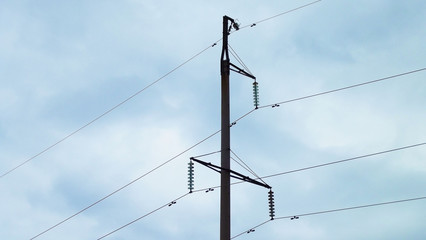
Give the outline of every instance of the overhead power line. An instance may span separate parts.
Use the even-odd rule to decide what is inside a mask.
[[[345,90],[358,87],[375,83],[399,77],[419,72],[424,71],[426,70],[426,68],[420,68],[422,69],[418,69],[398,74],[374,80],[361,83],[348,86],[331,90],[326,91],[298,98],[288,100],[262,106],[258,108],[262,108],[271,107],[277,105],[301,100],[319,96],[328,94]]]
[[[110,232],[104,235],[97,239],[98,240],[102,239],[120,230],[129,226],[146,217],[168,206],[170,207],[171,206],[177,203],[177,201],[182,199],[182,198],[186,197],[191,194],[191,193],[185,193],[171,201],[170,201],[163,205],[149,212],[144,215],[133,220]],[[192,193],[197,193],[202,192],[208,192],[212,191],[213,188],[204,188],[206,189],[201,189],[192,191]]]
[[[221,152],[221,150],[219,150],[217,151],[211,152],[209,153],[196,156],[193,157],[195,158],[199,158],[212,155],[216,154]]]
[[[85,125],[39,153],[24,162],[13,169],[0,176],[0,178],[6,175],[39,156],[70,137],[93,123],[114,110],[139,94],[181,67],[211,47],[213,47],[222,39],[220,39],[213,44],[214,45],[209,46],[180,65],[152,83],[143,89],[126,99],[109,110]],[[188,151],[221,131],[219,130],[195,145],[174,157],[168,160],[157,167],[120,188],[101,199],[92,204],[66,219],[57,224],[34,237],[32,239],[36,238],[41,235],[65,222],[90,208],[123,189],[137,181],[161,167],[175,159],[184,153]],[[329,91],[325,93],[316,94],[297,99],[281,102],[279,103],[281,104],[294,101],[325,94],[349,88],[356,87],[356,86],[350,86],[342,89]],[[303,6],[274,16],[257,22],[258,23],[269,20],[271,19],[307,6],[315,3],[321,1],[319,0]],[[253,110],[234,121],[236,122],[240,120],[253,112]],[[426,69],[421,69],[411,72],[422,71]],[[357,86],[368,84],[367,82],[362,84],[358,84]],[[398,76],[404,75],[410,73],[399,74]],[[272,106],[270,105],[266,105],[262,107]]]
[[[113,107],[99,116],[63,138],[27,160],[3,174],[0,177],[1,178],[7,175],[34,159],[41,155],[62,142],[66,140],[80,131],[92,124],[98,120],[116,109],[158,82],[178,69],[212,47],[216,46],[218,42],[219,42],[223,39],[221,38],[181,64],[147,86]],[[220,129],[218,131],[183,152],[161,164],[155,168],[118,189],[95,202],[83,209],[58,223],[40,233],[32,238],[30,239],[34,239],[38,237],[60,225],[83,212],[96,205],[139,180],[149,174],[170,162],[191,149],[220,132]],[[302,6],[296,9],[293,9],[268,18],[255,23],[260,23],[285,14],[302,8],[315,3],[314,1],[313,3]]]
[[[354,160],[392,152],[420,146],[426,145],[426,142],[423,143],[415,144],[403,147],[396,148],[378,152],[369,154],[362,155],[357,157],[349,158],[342,160],[317,165],[309,167],[302,168],[290,171],[282,172],[262,177],[257,179],[276,177],[282,175],[311,169],[330,165],[340,163],[342,163]],[[275,217],[275,219],[281,219],[306,216],[347,210],[361,208],[376,206],[395,203],[410,201],[418,200],[426,198],[425,196],[420,198],[408,199],[382,203],[378,203],[367,205],[338,209],[323,211],[319,212],[309,213],[294,215],[283,217]],[[170,204],[170,202],[130,222],[103,236],[99,239],[103,238],[136,222],[161,209]],[[192,193],[205,192],[210,192],[216,189],[220,188],[220,186],[216,186],[212,187],[204,188],[196,190],[193,190]],[[232,238],[235,238],[246,233],[253,232],[249,230],[259,227],[273,220],[268,220],[264,222],[251,228],[250,229],[235,236]],[[174,201],[178,200],[189,195],[189,192],[175,199]],[[220,151],[214,152],[198,156],[199,157],[210,155],[220,152]],[[233,185],[245,182],[243,181],[231,183]]]
[[[426,145],[426,141],[421,143],[409,145],[402,147],[395,148],[382,151],[358,156],[340,160],[330,162],[311,166],[288,171],[280,172],[269,175],[258,177],[255,179],[262,179],[280,176],[280,175],[284,175],[308,170],[332,165],[357,160],[364,158],[375,156],[383,154],[402,150]],[[237,181],[239,182],[234,182],[230,184],[233,185],[244,183],[244,181]],[[213,189],[220,188],[220,186],[217,186],[213,187],[209,187]]]
[[[316,97],[333,93],[358,87],[359,87],[371,84],[388,80],[408,75],[420,72],[426,70],[426,68],[421,68],[419,69],[418,69],[402,73],[385,77],[378,79],[360,83],[340,88],[330,90],[313,94],[282,101],[274,103],[261,106],[259,106],[256,110],[256,108],[251,110],[234,121],[232,125],[235,125],[237,122],[253,113],[253,112],[257,110],[262,109],[269,107],[276,107],[281,106],[279,105],[303,100]]]
[[[134,183],[138,181],[155,171],[181,156],[182,155],[209,139],[219,133],[221,131],[216,131],[216,132],[212,134],[200,141],[173,157],[154,168],[142,175],[133,180],[119,188],[93,203],[77,212],[74,214],[59,222],[31,238],[32,239],[34,239],[50,231],[55,228],[71,219],[89,209],[105,200],[115,194],[128,187]]]
[[[177,201],[189,195],[189,193],[186,193],[175,199],[171,201],[170,201],[163,205],[155,209],[140,217],[139,217],[132,221],[110,232],[96,239],[98,240],[102,239],[124,228],[152,214],[166,207],[169,207],[177,203]]]
[[[262,177],[262,178],[266,178],[275,177],[281,175],[289,174],[291,173],[303,171],[321,167],[347,162],[357,160],[364,158],[370,157],[383,154],[406,149],[410,148],[419,147],[425,145],[426,145],[426,142],[422,142],[424,143],[420,143],[406,146],[387,150],[368,154],[362,155],[355,157],[345,159],[326,163],[316,165],[308,167],[298,169],[274,174]]]
[[[290,220],[298,219],[305,216],[317,215],[336,212],[343,211],[359,209],[363,208],[374,207],[399,203],[414,201],[422,200],[426,199],[426,196],[422,197],[405,199],[392,201],[376,203],[349,207],[314,212],[298,214],[288,215],[290,216],[275,217],[274,220],[292,219]],[[120,230],[125,228],[150,215],[166,207],[169,207],[177,203],[177,201],[191,194],[189,193],[185,193],[179,197],[162,205],[159,207],[127,223],[104,235],[96,239],[98,240],[102,239]],[[254,232],[253,230],[269,222],[274,221],[270,219],[255,226],[254,226],[247,230],[231,238],[232,239],[236,238],[244,234]],[[201,189],[193,191],[193,193],[204,192],[209,192],[212,188],[207,188],[205,189]]]
[[[53,148],[87,127],[91,125],[97,121],[110,113],[143,92],[157,83],[188,63],[206,51],[210,48],[215,46],[219,40],[212,45],[205,48],[182,63],[146,86],[142,89],[133,94],[111,108],[100,115],[79,128],[69,134],[53,144],[44,149],[40,152],[31,157],[14,167],[10,169],[1,175],[0,174],[0,178],[2,178],[16,170],[31,161]]]
[[[24,165],[38,157],[53,148],[66,140],[87,127],[91,125],[97,121],[102,118],[129,101],[141,93],[157,83],[186,64],[206,51],[210,48],[216,46],[218,42],[219,42],[223,39],[221,38],[215,42],[202,50],[179,65],[162,76],[145,87],[122,101],[100,115],[79,128],[64,137],[26,160],[8,170],[1,175],[0,174],[0,178],[2,178],[13,172]],[[255,26],[255,25],[272,19],[283,15],[303,8],[313,4],[322,1],[318,0],[291,10],[287,11],[281,13],[267,18],[246,26],[241,27],[240,29],[245,28],[249,26]]]
[[[234,160],[236,162],[242,167],[252,174],[258,179],[264,183],[266,186],[267,184],[267,183],[252,170],[232,149],[230,150],[233,155],[241,162],[241,165],[238,161]]]
[[[274,219],[276,220],[289,219],[296,220],[294,219],[299,219],[299,217],[324,214],[343,211],[353,210],[357,209],[375,207],[400,203],[407,202],[415,201],[424,200],[426,199],[426,196],[422,196],[424,197],[411,198],[399,200],[384,202],[370,204],[364,205],[355,206],[343,208],[334,209],[308,213],[296,214],[288,216],[281,217],[277,217]],[[234,239],[248,233],[254,232],[254,228],[255,229],[268,223],[274,220],[268,220],[247,230],[231,238],[232,239]]]
[[[307,7],[320,2],[322,0],[317,0],[301,6],[295,8],[290,10],[285,11],[275,15],[258,21],[251,24],[250,24],[240,27],[240,29],[243,29],[249,27],[253,27],[259,24],[281,16]]]
[[[232,47],[232,46],[228,44],[230,50],[231,50],[230,52],[233,57],[234,55],[234,57],[241,65],[244,69],[245,70],[250,74],[253,75],[253,74],[249,69],[242,59],[239,56],[236,52]]]
[[[60,222],[40,233],[32,238],[30,239],[34,239],[60,225],[90,208],[98,204],[113,195],[134,183],[149,174],[163,166],[172,161],[183,154],[197,146],[208,139],[212,137],[220,132],[220,129],[214,133],[199,142],[181,153],[161,164],[155,168],[144,174],[118,189],[95,202],[90,205]],[[277,103],[278,104],[283,104],[303,100],[309,98],[320,96],[344,90],[362,86],[369,84],[375,83],[381,81],[387,80],[422,71],[426,70],[426,68],[423,68],[415,70],[383,78],[357,84],[337,89],[331,90],[293,99],[288,100]],[[232,127],[239,121],[249,115],[257,109],[252,109],[252,110],[240,117],[231,124]],[[268,106],[274,106],[275,104],[264,105],[258,108],[264,108]],[[284,172],[280,174],[285,174]]]

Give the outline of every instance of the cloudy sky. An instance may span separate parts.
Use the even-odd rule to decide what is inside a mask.
[[[309,3],[309,1],[173,1],[135,0],[113,1],[57,1],[1,0],[0,5],[0,225],[0,239],[97,239],[157,209],[151,214],[111,234],[103,239],[219,239],[219,189],[207,193],[203,190],[187,195],[187,164],[190,157],[220,150],[220,134],[210,135],[220,130],[220,57],[223,14],[232,17],[245,26]],[[413,71],[409,74],[354,88],[255,110],[231,127],[231,149],[260,177],[418,144],[426,143],[426,60],[426,1],[361,0],[357,1],[324,0],[309,6],[243,29],[230,35],[230,44],[259,81],[261,107],[268,105]],[[275,191],[276,218],[426,196],[426,144],[414,147],[264,179]],[[264,224],[253,233],[240,235],[237,239],[298,239],[302,240],[349,239],[425,239],[426,199],[381,206],[300,217],[296,220],[278,219]],[[246,183],[232,186],[232,237],[269,219],[267,189]],[[235,120],[252,110],[252,79],[231,73],[231,119]],[[195,165],[195,189],[203,189],[218,186],[221,182],[218,174],[200,165]],[[220,153],[199,159],[220,165]],[[252,175],[232,161],[232,168],[246,175]],[[162,79],[168,73],[195,55],[193,59]],[[175,205],[167,205],[179,197]]]

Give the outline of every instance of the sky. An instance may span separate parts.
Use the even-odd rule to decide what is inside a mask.
[[[220,134],[211,135],[220,130],[220,59],[223,15],[229,15],[244,27],[311,2],[304,1],[275,0],[271,1],[160,1],[146,0],[100,1],[2,0],[0,4],[0,172],[0,239],[97,239],[146,214],[150,214],[102,239],[205,239],[219,239],[219,189],[207,192],[200,190],[220,185],[219,174],[201,165],[195,164],[195,192],[187,195],[187,167],[190,157],[220,151]],[[354,88],[281,104],[273,109],[268,105],[426,68],[426,2],[421,0],[399,1],[384,0],[366,1],[323,0],[314,4],[234,32],[229,37],[229,43],[257,79],[260,93],[260,106],[269,106],[253,111],[252,79],[231,72],[231,121],[251,112],[231,128],[231,150],[260,177],[409,146],[426,142],[426,71],[420,71]],[[426,196],[426,144],[414,147],[264,179],[274,190],[276,218]],[[425,239],[426,199],[366,208],[271,221],[234,239],[352,240],[357,239]],[[268,189],[246,183],[231,185],[231,235],[236,236],[268,220]],[[220,153],[198,159],[220,165]],[[232,160],[232,169],[248,176],[255,177]],[[170,72],[194,56],[193,60]],[[25,164],[6,174],[24,161]],[[240,65],[232,56],[230,62]]]

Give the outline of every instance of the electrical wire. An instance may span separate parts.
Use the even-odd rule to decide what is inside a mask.
[[[374,156],[383,154],[402,150],[410,148],[419,147],[425,145],[426,145],[426,142],[422,142],[424,143],[420,143],[392,149],[387,150],[368,154],[362,155],[355,157],[345,159],[326,163],[316,165],[297,169],[273,174],[260,177],[263,178],[263,179],[275,177],[282,175],[309,170],[311,169],[323,167],[336,164],[352,161]],[[239,181],[231,183],[231,185],[242,184],[240,183],[245,183],[245,181]],[[220,186],[216,186],[214,187],[210,187],[214,189],[216,188],[220,188]],[[261,178],[259,177],[254,180],[257,180]]]
[[[221,150],[217,150],[219,151],[215,151],[210,153],[199,155],[192,158],[198,158],[207,156],[216,154],[222,152]]]
[[[323,214],[335,212],[351,210],[363,208],[380,206],[405,202],[413,201],[422,200],[426,199],[426,195],[425,197],[421,197],[405,199],[386,202],[376,203],[366,205],[354,206],[345,208],[341,208],[329,210],[300,214],[274,218],[274,220],[291,219],[307,216]],[[96,239],[98,240],[102,239],[122,229],[127,227],[136,222],[168,206],[170,207],[174,204],[179,200],[191,194],[189,193],[185,193],[179,197],[149,212],[144,215],[133,220],[110,232]],[[244,234],[254,232],[254,228],[255,229],[269,222],[274,221],[270,219],[257,225],[239,234],[232,237],[231,239],[236,238]],[[211,190],[213,188],[202,189],[193,191],[193,193],[199,192],[207,190]]]
[[[358,156],[341,160],[325,163],[311,166],[297,169],[273,174],[264,176],[262,177],[263,179],[280,176],[280,175],[284,175],[292,173],[304,171],[316,168],[324,167],[326,166],[347,162],[357,160],[364,158],[370,157],[387,153],[398,151],[410,148],[419,147],[425,145],[426,145],[426,142],[422,142],[424,143],[420,143],[392,149],[382,151],[363,155]],[[245,182],[243,181],[239,181],[237,182],[231,183],[231,185],[240,184]],[[258,178],[254,180],[261,179],[259,178]]]
[[[275,220],[288,219],[297,219],[300,217],[307,216],[324,214],[336,212],[352,210],[357,209],[374,207],[393,204],[422,200],[426,200],[426,196],[423,197],[411,198],[399,200],[385,202],[369,204],[365,205],[353,206],[351,207],[334,209],[322,211],[307,213],[291,215],[292,216],[278,217],[274,218]],[[250,229],[239,234],[231,238],[232,239],[236,238],[246,233],[249,233],[254,231],[249,231],[255,229],[269,222],[274,221],[272,220],[268,220],[254,227],[250,228]]]
[[[206,51],[210,48],[216,46],[218,42],[222,41],[222,37],[215,42],[179,65],[162,76],[145,87],[122,101],[97,117],[87,123],[81,127],[67,135],[58,141],[51,145],[19,164],[3,173],[0,178],[2,178],[21,167],[31,161],[48,151],[56,146],[74,135],[110,113],[138,95],[144,91],[157,83],[172,73],[197,57]],[[300,9],[321,1],[319,0],[299,7],[276,15],[253,23],[255,25],[260,23]],[[243,62],[242,64],[250,74],[252,74]],[[241,27],[240,29],[245,28],[253,24]]]
[[[259,109],[262,108],[270,107],[291,102],[302,100],[327,94],[345,90],[358,87],[375,83],[403,76],[419,72],[424,71],[426,70],[426,68],[420,68],[422,69],[418,69],[398,74],[378,79],[361,83],[348,86],[331,90],[314,94],[302,97],[292,99],[262,106],[259,106]]]
[[[147,86],[113,107],[96,118],[65,137],[22,163],[10,170],[0,176],[1,178],[7,175],[32,160],[46,152],[75,134],[80,131],[87,127],[114,110],[127,102],[164,78],[175,71],[201,54],[211,47],[215,47],[214,46],[223,39],[219,39],[218,41],[206,48],[164,75]],[[74,217],[90,208],[123,189],[137,181],[173,160],[179,156],[193,148],[220,132],[219,130],[188,149],[141,176],[120,188],[101,199],[92,204],[66,219],[30,239],[34,239],[56,227]],[[406,73],[400,74],[385,78],[376,80],[347,87],[333,90],[299,98],[277,103],[282,104],[295,101],[330,93],[343,90],[350,88],[357,87],[363,85],[396,77],[416,72],[425,70],[425,68],[417,70]],[[321,0],[316,1],[291,10],[279,14],[240,28],[245,28],[280,16],[308,6],[321,1]],[[237,119],[234,123],[242,119],[252,113],[252,112],[257,109],[253,109],[241,117]],[[259,108],[264,108],[270,106],[274,106],[273,105],[266,105]]]
[[[252,73],[247,66],[235,51],[232,47],[232,46],[228,44],[230,50],[231,50],[230,52],[233,57],[234,55],[234,57],[241,65],[249,74],[253,75]]]
[[[148,85],[127,98],[113,107],[87,123],[84,125],[43,150],[36,154],[19,164],[0,175],[0,179],[21,167],[31,161],[53,148],[82,130],[91,125],[95,122],[121,106],[155,84],[192,60],[212,47],[216,46],[222,39],[222,37],[215,42],[204,49],[187,60]],[[286,11],[281,13],[256,22],[252,24],[241,27],[239,28],[242,29],[250,26],[252,27],[258,24],[286,14],[314,4],[319,2],[322,0],[318,0],[288,11]],[[333,90],[304,97],[296,99],[289,100],[277,103],[277,104],[281,104],[313,97],[333,92],[355,87],[370,83],[362,83],[362,84],[350,86],[345,88]],[[240,120],[250,114],[257,109],[253,109],[235,121],[236,122]],[[405,73],[398,75],[399,76],[407,74],[425,70],[426,69],[420,69],[411,72]],[[275,105],[274,103],[270,105],[265,105],[258,108],[263,108]],[[381,81],[389,78],[381,79],[375,81]],[[396,77],[397,76],[392,76],[388,78]]]
[[[244,169],[253,175],[258,179],[259,179],[266,185],[268,184],[262,180],[261,177],[260,177],[246,164],[236,153],[231,150],[230,151],[237,159],[232,158],[234,157],[230,157],[231,159],[232,160]],[[219,151],[217,151],[193,157],[194,158],[199,158],[203,157],[208,156],[222,152],[220,149]]]
[[[252,171],[246,167],[240,162],[234,158],[232,157],[229,158],[232,160],[244,169],[253,175],[254,175]]]
[[[237,119],[233,122],[232,126],[242,119],[246,117],[252,113],[256,110],[268,107],[276,106],[276,105],[289,103],[315,97],[332,93],[349,89],[358,87],[391,79],[415,73],[420,72],[426,70],[426,68],[422,68],[414,70],[394,75],[378,79],[357,84],[335,89],[322,92],[305,96],[287,100],[271,104],[260,106],[256,109],[251,110]],[[187,63],[205,51],[209,48],[214,46],[214,44],[207,48],[192,57],[168,73],[146,87],[133,95],[114,107],[98,117],[57,142],[15,167],[0,176],[1,178],[7,175],[13,171],[49,150],[78,132],[82,130],[93,123],[114,110],[137,95],[151,86]],[[220,39],[216,42],[218,42],[222,39]]]
[[[167,206],[173,206],[171,205],[176,204],[177,201],[191,194],[191,193],[185,193],[179,197],[171,201],[170,201],[163,205],[149,212],[144,215],[133,220],[110,232],[96,239],[98,240],[102,239],[134,223],[156,212],[166,207]],[[192,193],[204,192],[207,191],[211,191],[212,188],[204,188],[206,189],[193,190]]]
[[[132,95],[128,97],[100,115],[87,123],[76,130],[72,132],[53,144],[49,146],[40,152],[34,155],[21,163],[10,169],[1,175],[0,174],[0,179],[11,173],[24,165],[38,157],[66,140],[87,127],[91,125],[97,121],[102,118],[129,101],[149,88],[168,76],[194,59],[209,49],[215,46],[222,39],[220,39],[214,43],[215,44],[210,45],[188,59],[157,79],[146,86]]]
[[[313,166],[274,174],[262,177],[262,178],[258,177],[253,171],[253,173],[259,179],[266,184],[262,179],[263,178],[269,178],[291,173],[308,170],[311,169],[330,165],[340,163],[351,161],[358,159],[369,157],[373,156],[402,150],[421,146],[426,145],[426,142],[423,143],[415,144],[403,147],[396,148],[378,152],[369,154],[362,155],[355,157],[346,159]],[[426,197],[421,197],[412,199],[400,200],[389,202],[372,204],[360,206],[332,210],[294,215],[283,217],[279,217],[273,218],[277,220],[280,219],[291,218],[295,216],[301,217],[302,216],[306,216],[320,214],[340,211],[361,208],[376,206],[395,203],[410,201],[418,200],[426,198]],[[101,239],[121,229],[126,227],[143,218],[169,205],[170,201],[168,203],[140,217],[105,235],[97,239]],[[250,233],[252,229],[253,230],[273,220],[268,220],[254,227],[231,238],[232,239],[236,238],[246,233]],[[209,192],[215,189],[220,188],[220,186],[216,186],[212,187],[204,188],[196,190],[193,190],[192,193],[203,192]],[[174,200],[175,201],[187,196],[190,193],[187,193]],[[239,184],[245,182],[243,181],[231,183],[231,185]],[[220,151],[219,151],[208,154],[209,155],[220,152]],[[231,150],[232,153],[237,157],[238,157],[235,153]]]
[[[67,218],[44,231],[32,238],[33,239],[45,233],[83,212],[125,188],[137,181],[173,160],[210,138],[219,133],[222,130],[219,130],[209,136],[198,143],[194,145],[180,154],[168,160],[162,164],[143,175],[139,177],[127,184],[104,197],[85,208]],[[328,91],[315,94],[303,97],[301,97],[277,103],[278,104],[283,104],[292,102],[323,95],[336,92],[369,84],[375,83],[381,81],[387,80],[398,77],[426,70],[426,68],[421,68],[423,69],[419,69],[391,76],[379,79],[366,82]],[[249,115],[257,109],[252,109],[252,110],[240,117],[231,124],[231,126],[235,125],[239,121]],[[264,105],[258,108],[264,108],[268,106],[274,106],[275,104]],[[233,184],[240,183],[238,182]]]
[[[258,177],[254,180],[270,178],[288,174],[298,172],[309,170],[311,169],[323,167],[336,164],[352,161],[383,154],[402,150],[410,148],[419,147],[425,145],[426,145],[426,142],[421,142],[423,143],[419,143],[391,149],[373,153],[358,156],[341,160],[334,161],[326,163],[311,166],[297,169],[283,172],[279,172],[274,174]],[[242,184],[240,183],[245,183],[245,181],[239,181],[231,183],[231,185]],[[217,186],[208,188],[207,189],[213,189],[220,188],[220,186]],[[204,189],[203,189],[199,191],[202,191],[206,189]],[[195,189],[194,192],[196,191]]]
[[[246,231],[232,237],[230,238],[232,239],[236,238],[244,234],[254,232],[255,229],[264,225],[273,220],[270,219],[257,225],[251,228]]]
[[[229,158],[232,160],[244,169],[253,175],[258,179],[260,179],[263,183],[267,185],[250,167],[238,156],[231,150],[230,149],[231,153],[238,159],[231,157]],[[195,158],[199,158],[203,157],[208,156],[222,152],[220,149],[219,151],[217,151],[193,157],[190,159]]]
[[[55,228],[71,219],[101,202],[129,186],[143,178],[162,167],[167,164],[176,159],[182,155],[187,152],[214,136],[220,132],[220,130],[219,130],[193,145],[182,152],[173,157],[154,168],[121,187],[112,192],[107,195],[84,208],[72,215],[54,225],[43,231],[31,238],[32,239],[34,239],[50,231]]]
[[[322,0],[317,0],[304,5],[298,7],[284,12],[278,14],[258,21],[251,24],[250,24],[240,27],[240,29],[243,29],[249,27],[253,27],[259,24],[260,23],[262,23],[281,16],[287,14],[301,9],[317,3],[321,1]]]
[[[170,201],[163,205],[155,209],[140,217],[139,217],[132,221],[123,225],[120,227],[96,239],[98,240],[102,239],[124,228],[152,214],[168,206],[173,206],[171,205],[176,204],[177,201],[185,197],[191,193],[186,193],[175,199],[171,201]]]
[[[256,109],[256,108],[251,110],[245,114],[240,117],[232,123],[232,127],[234,125],[239,121],[251,114],[255,111],[261,109],[263,109],[269,107],[275,107],[280,105],[303,100],[328,94],[350,89],[367,85],[392,79],[400,77],[411,74],[417,73],[426,70],[426,68],[422,68],[418,69],[390,76],[378,79],[360,83],[340,88],[330,90],[313,94],[301,97],[291,99],[266,105],[260,106]]]
[[[359,156],[345,159],[326,163],[316,165],[308,167],[298,169],[279,173],[274,174],[265,176],[262,177],[265,178],[276,177],[276,176],[288,174],[303,171],[321,167],[323,167],[340,163],[352,161],[374,156],[383,154],[402,150],[410,148],[419,147],[425,145],[426,145],[426,142],[422,142],[424,143],[420,143],[406,146],[387,150]]]
[[[243,167],[240,163],[240,167],[241,166],[255,176],[258,180],[262,181],[265,185],[268,185],[265,181],[254,172],[240,157],[231,149],[230,151],[244,166]]]

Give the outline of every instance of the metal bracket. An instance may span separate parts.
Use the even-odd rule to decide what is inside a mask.
[[[231,63],[229,63],[230,66],[236,69],[229,68],[231,69],[229,70],[231,70],[245,76],[253,79],[256,80],[256,77],[251,74],[247,73],[246,71]]]
[[[244,175],[237,172],[229,169],[225,169],[219,166],[196,159],[192,157],[190,159],[215,171],[219,173],[221,173],[221,171],[229,171],[230,173],[230,177],[231,177],[247,182],[264,187],[268,189],[271,189],[272,187],[268,185],[263,183]]]

